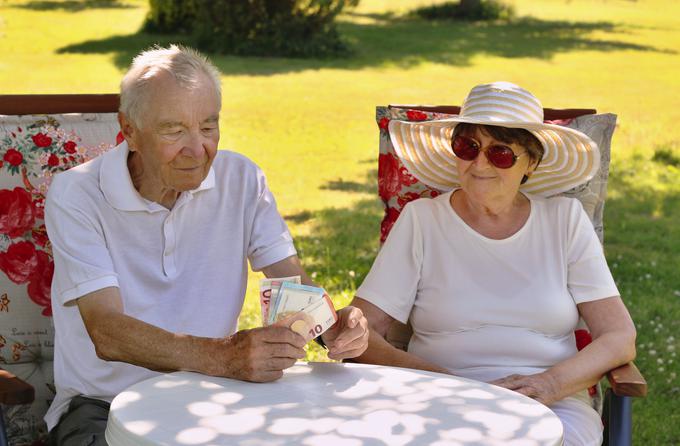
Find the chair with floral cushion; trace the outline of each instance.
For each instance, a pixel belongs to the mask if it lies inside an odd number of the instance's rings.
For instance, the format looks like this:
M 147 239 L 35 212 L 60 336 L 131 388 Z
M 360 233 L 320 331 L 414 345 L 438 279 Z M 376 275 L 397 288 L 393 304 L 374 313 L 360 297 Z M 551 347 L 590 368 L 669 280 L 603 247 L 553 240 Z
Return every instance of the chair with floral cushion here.
M 54 334 L 50 298 L 50 288 L 54 265 L 43 218 L 44 200 L 52 175 L 84 162 L 114 146 L 120 137 L 117 119 L 118 96 L 112 95 L 0 95 L 0 446 L 8 444 L 15 446 L 46 444 L 46 428 L 43 417 L 54 395 L 52 364 Z
M 381 244 L 385 239 L 405 204 L 418 198 L 433 198 L 443 192 L 425 185 L 409 172 L 396 155 L 388 130 L 389 121 L 393 119 L 413 121 L 443 119 L 460 112 L 460 108 L 455 106 L 395 106 L 377 106 L 376 119 L 380 132 L 380 146 L 378 176 L 378 190 L 386 211 L 381 224 Z M 581 201 L 594 226 L 599 238 L 603 242 L 603 213 L 609 167 L 611 139 L 616 123 L 616 114 L 597 114 L 593 109 L 544 109 L 545 120 L 554 124 L 563 125 L 577 129 L 591 137 L 600 146 L 601 162 L 599 173 L 587 183 L 560 195 L 577 198 Z M 617 445 L 630 445 L 632 441 L 632 408 L 631 397 L 645 396 L 647 392 L 646 382 L 632 362 L 609 372 L 607 376 L 610 386 L 602 400 L 599 385 L 589 390 L 595 408 L 602 413 L 605 427 L 604 444 Z M 388 331 L 387 340 L 396 347 L 406 350 L 412 333 L 410 326 L 395 321 Z M 592 341 L 586 327 L 583 323 L 575 332 L 575 341 L 579 350 Z

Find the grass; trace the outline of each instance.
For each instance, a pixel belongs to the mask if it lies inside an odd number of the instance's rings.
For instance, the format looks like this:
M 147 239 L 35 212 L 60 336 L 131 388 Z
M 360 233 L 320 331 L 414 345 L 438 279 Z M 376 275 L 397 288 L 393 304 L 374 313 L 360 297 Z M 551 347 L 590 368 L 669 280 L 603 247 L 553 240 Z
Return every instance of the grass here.
M 606 251 L 615 278 L 638 327 L 638 365 L 649 382 L 650 396 L 634 401 L 634 444 L 680 444 L 680 413 L 675 402 L 680 396 L 677 352 L 680 347 L 680 225 L 680 109 L 677 105 L 680 88 L 680 6 L 673 0 L 570 0 L 517 0 L 513 2 L 519 18 L 510 22 L 480 23 L 429 22 L 405 17 L 410 9 L 433 3 L 429 0 L 364 0 L 359 8 L 341 17 L 340 29 L 357 50 L 349 59 L 309 60 L 213 57 L 223 74 L 224 100 L 221 122 L 222 146 L 242 152 L 262 166 L 292 231 L 306 267 L 331 292 L 338 307 L 346 304 L 370 267 L 377 248 L 381 208 L 376 196 L 377 128 L 373 120 L 375 105 L 388 103 L 459 104 L 473 84 L 506 79 L 526 87 L 550 107 L 590 107 L 619 115 L 619 128 L 615 131 L 609 197 L 605 211 Z M 138 32 L 147 9 L 144 0 L 98 1 L 2 1 L 0 11 L 0 93 L 87 93 L 116 92 L 122 73 L 135 53 L 157 41 L 157 37 Z M 242 328 L 259 325 L 257 293 L 253 272 L 241 324 Z M 324 356 L 312 346 L 308 358 L 320 360 Z M 164 36 L 160 43 L 176 40 L 176 36 Z

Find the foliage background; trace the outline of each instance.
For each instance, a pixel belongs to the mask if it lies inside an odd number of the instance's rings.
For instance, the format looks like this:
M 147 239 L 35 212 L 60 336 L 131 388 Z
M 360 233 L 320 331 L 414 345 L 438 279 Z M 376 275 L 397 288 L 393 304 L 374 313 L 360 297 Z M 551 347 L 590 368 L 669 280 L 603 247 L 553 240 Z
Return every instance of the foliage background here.
M 377 141 L 374 106 L 387 103 L 459 104 L 473 85 L 494 80 L 510 80 L 534 92 L 547 107 L 589 107 L 619 115 L 619 126 L 614 136 L 610 188 L 605 213 L 605 243 L 610 266 L 638 328 L 638 365 L 649 382 L 650 396 L 634 401 L 634 444 L 680 444 L 680 388 L 678 359 L 680 316 L 680 129 L 680 7 L 675 0 L 511 0 L 518 17 L 514 21 L 481 23 L 429 22 L 407 16 L 408 10 L 434 2 L 429 0 L 364 0 L 358 8 L 339 17 L 339 31 L 356 47 L 353 56 L 332 60 L 311 60 L 215 56 L 214 60 L 223 73 L 222 147 L 241 151 L 262 166 L 292 231 L 306 267 L 331 292 L 337 306 L 346 305 L 369 268 L 377 249 L 381 208 L 376 196 Z M 122 73 L 134 54 L 152 44 L 177 40 L 171 35 L 160 37 L 139 32 L 149 6 L 144 0 L 1 0 L 0 11 L 0 93 L 116 93 Z M 252 273 L 241 327 L 258 326 L 256 280 L 260 275 Z M 308 358 L 323 359 L 323 355 L 312 346 Z

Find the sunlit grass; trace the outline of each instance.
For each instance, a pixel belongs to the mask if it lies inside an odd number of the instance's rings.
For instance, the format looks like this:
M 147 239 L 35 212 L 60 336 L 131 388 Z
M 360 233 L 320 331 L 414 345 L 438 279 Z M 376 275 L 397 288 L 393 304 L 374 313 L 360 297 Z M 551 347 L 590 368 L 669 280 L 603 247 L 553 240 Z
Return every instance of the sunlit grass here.
M 620 116 L 612 147 L 611 180 L 605 214 L 606 251 L 614 276 L 638 326 L 639 352 L 637 363 L 650 383 L 650 397 L 635 401 L 635 444 L 672 444 L 680 441 L 680 416 L 673 402 L 680 394 L 675 353 L 678 348 L 680 309 L 680 177 L 679 173 L 680 121 L 680 7 L 674 0 L 567 0 L 514 0 L 518 19 L 510 23 L 466 24 L 405 19 L 405 12 L 432 0 L 364 0 L 358 9 L 341 17 L 340 29 L 356 50 L 348 59 L 326 60 L 256 59 L 217 56 L 213 58 L 223 72 L 222 147 L 237 150 L 254 159 L 266 172 L 282 213 L 286 217 L 308 271 L 316 273 L 316 281 L 329 289 L 338 308 L 346 304 L 365 275 L 376 252 L 381 209 L 375 193 L 377 130 L 373 117 L 375 105 L 392 103 L 459 104 L 473 84 L 506 79 L 530 89 L 549 107 L 590 107 Z M 90 8 L 78 8 L 79 1 L 8 1 L 0 2 L 0 93 L 97 93 L 117 91 L 121 75 L 133 55 L 158 39 L 138 32 L 146 11 L 145 0 L 119 1 L 123 7 L 100 7 L 107 2 L 90 2 Z M 261 275 L 252 273 L 240 327 L 259 326 L 256 280 Z M 314 347 L 308 358 L 324 358 Z

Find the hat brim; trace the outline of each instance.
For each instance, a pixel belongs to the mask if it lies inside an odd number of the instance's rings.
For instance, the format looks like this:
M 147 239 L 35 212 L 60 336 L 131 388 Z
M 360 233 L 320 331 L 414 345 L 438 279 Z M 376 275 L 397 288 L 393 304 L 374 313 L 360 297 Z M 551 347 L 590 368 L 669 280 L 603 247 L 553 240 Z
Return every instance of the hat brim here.
M 431 187 L 444 191 L 452 190 L 460 185 L 456 163 L 456 157 L 452 152 L 450 143 L 453 130 L 458 123 L 466 123 L 526 129 L 536 136 L 546 150 L 538 167 L 531 176 L 530 180 L 521 186 L 522 191 L 539 196 L 551 196 L 567 191 L 587 182 L 598 172 L 600 165 L 600 154 L 596 143 L 589 137 L 583 133 L 567 127 L 542 123 L 512 122 L 498 122 L 458 116 L 439 120 L 414 122 L 395 120 L 390 121 L 388 129 L 395 152 L 405 166 L 418 180 Z

